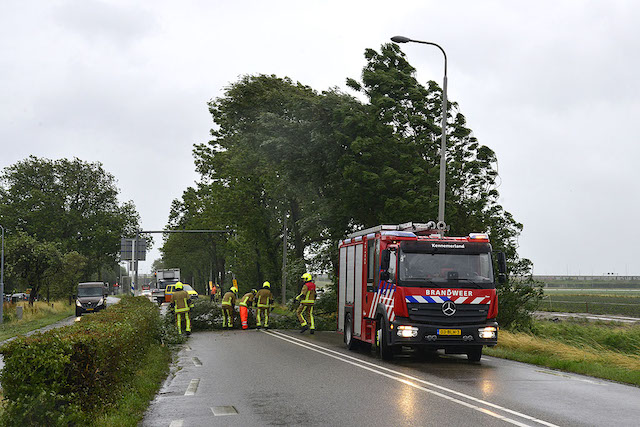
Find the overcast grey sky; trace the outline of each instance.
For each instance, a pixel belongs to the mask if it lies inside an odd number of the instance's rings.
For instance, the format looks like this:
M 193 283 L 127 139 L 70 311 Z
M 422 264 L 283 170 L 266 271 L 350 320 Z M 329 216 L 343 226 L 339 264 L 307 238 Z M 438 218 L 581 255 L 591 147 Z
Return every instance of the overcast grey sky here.
M 346 77 L 360 78 L 364 48 L 378 48 L 395 35 L 436 42 L 448 52 L 449 99 L 458 102 L 476 138 L 496 151 L 499 161 L 501 203 L 525 227 L 520 239 L 520 255 L 532 259 L 535 274 L 640 274 L 639 228 L 640 146 L 634 118 L 640 117 L 639 89 L 640 3 L 633 1 L 377 1 L 189 1 L 5 0 L 0 3 L 0 169 L 32 155 L 54 159 L 75 156 L 86 161 L 100 161 L 118 180 L 122 200 L 133 200 L 141 214 L 143 229 L 162 229 L 167 221 L 170 203 L 197 180 L 191 152 L 193 144 L 207 141 L 212 123 L 206 103 L 241 75 L 261 73 L 286 76 L 321 91 L 334 86 L 345 89 Z M 421 81 L 442 81 L 443 59 L 437 48 L 415 44 L 402 46 Z M 148 256 L 158 258 L 157 246 Z M 149 261 L 140 270 L 149 271 Z

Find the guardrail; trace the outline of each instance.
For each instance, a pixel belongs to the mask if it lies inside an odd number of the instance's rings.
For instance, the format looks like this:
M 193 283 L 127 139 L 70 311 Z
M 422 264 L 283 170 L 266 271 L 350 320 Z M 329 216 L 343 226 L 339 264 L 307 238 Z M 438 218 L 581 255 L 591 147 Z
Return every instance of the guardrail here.
M 541 310 L 556 311 L 567 311 L 567 305 L 579 309 L 584 306 L 584 312 L 595 314 L 625 314 L 640 317 L 640 304 L 636 303 L 621 303 L 592 301 L 576 301 L 558 300 L 545 297 L 539 309 Z M 620 309 L 607 310 L 599 309 L 596 309 L 603 306 L 616 307 L 620 307 Z

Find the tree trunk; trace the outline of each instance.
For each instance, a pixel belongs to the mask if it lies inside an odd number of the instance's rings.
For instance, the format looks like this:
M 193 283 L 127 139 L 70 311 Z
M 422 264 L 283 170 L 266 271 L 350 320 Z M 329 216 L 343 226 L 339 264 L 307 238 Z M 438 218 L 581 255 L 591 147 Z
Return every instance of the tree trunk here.
M 290 203 L 291 215 L 290 228 L 292 232 L 294 243 L 295 256 L 299 259 L 303 259 L 304 255 L 304 244 L 302 236 L 299 228 L 298 221 L 300 217 L 300 211 L 298 202 L 295 200 L 291 200 Z

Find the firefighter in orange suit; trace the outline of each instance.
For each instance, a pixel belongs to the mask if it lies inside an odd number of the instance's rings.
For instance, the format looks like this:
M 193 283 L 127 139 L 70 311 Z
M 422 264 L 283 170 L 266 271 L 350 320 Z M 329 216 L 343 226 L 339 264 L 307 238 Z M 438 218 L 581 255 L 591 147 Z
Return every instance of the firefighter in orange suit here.
M 253 305 L 254 297 L 258 291 L 256 289 L 252 289 L 252 291 L 247 293 L 243 296 L 238 304 L 239 308 L 240 316 L 242 327 L 242 329 L 248 329 L 249 325 L 248 323 L 249 307 Z
M 237 296 L 238 289 L 233 285 L 230 290 L 224 294 L 222 302 L 223 324 L 223 329 L 229 329 L 233 328 L 234 317 L 235 307 Z
M 264 327 L 265 329 L 269 329 L 269 313 L 270 309 L 273 305 L 273 297 L 270 288 L 270 284 L 268 281 L 264 281 L 262 289 L 258 290 L 256 296 L 255 295 L 257 310 L 257 314 L 256 323 L 257 329 Z
M 190 300 L 189 294 L 183 289 L 183 285 L 181 282 L 177 282 L 175 286 L 175 291 L 172 295 L 170 304 L 174 311 L 176 318 L 178 334 L 182 334 L 181 320 L 185 319 L 186 331 L 187 335 L 191 335 L 191 325 L 189 312 L 193 305 Z
M 303 333 L 310 328 L 310 334 L 314 334 L 315 326 L 313 312 L 316 296 L 316 286 L 312 281 L 312 277 L 310 273 L 304 273 L 301 277 L 305 282 L 300 293 L 296 298 L 296 300 L 301 301 L 296 313 L 301 325 L 301 329 L 300 332 Z M 305 319 L 304 314 L 308 312 L 309 322 Z
M 211 286 L 210 293 L 210 301 L 213 302 L 216 300 L 217 287 L 215 283 L 214 282 Z

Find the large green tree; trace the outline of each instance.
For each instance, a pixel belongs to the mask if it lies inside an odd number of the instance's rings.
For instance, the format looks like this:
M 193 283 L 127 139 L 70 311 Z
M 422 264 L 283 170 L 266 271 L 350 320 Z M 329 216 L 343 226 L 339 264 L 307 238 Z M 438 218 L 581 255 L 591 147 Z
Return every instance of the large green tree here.
M 9 279 L 8 285 L 12 288 L 31 289 L 30 298 L 30 303 L 45 289 L 48 293 L 49 288 L 62 269 L 63 259 L 57 244 L 50 242 L 41 242 L 23 232 L 18 232 L 7 239 L 6 262 Z
M 366 63 L 360 81 L 348 79 L 346 84 L 360 96 L 355 97 L 334 89 L 320 93 L 291 79 L 265 75 L 246 76 L 229 86 L 222 97 L 212 100 L 209 105 L 215 125 L 210 142 L 194 147 L 196 166 L 203 180 L 174 204 L 173 218 L 179 218 L 183 227 L 223 224 L 236 229 L 236 237 L 224 243 L 228 255 L 235 253 L 234 271 L 242 270 L 247 279 L 254 282 L 280 276 L 283 222 L 286 217 L 290 236 L 286 251 L 291 265 L 301 270 L 311 262 L 334 270 L 337 266 L 336 242 L 350 232 L 379 224 L 434 220 L 437 214 L 442 104 L 442 90 L 433 80 L 422 86 L 415 77 L 415 71 L 396 44 L 382 45 L 380 52 L 370 49 L 365 52 Z M 451 102 L 447 112 L 447 162 L 446 219 L 452 234 L 461 235 L 475 231 L 490 231 L 495 248 L 506 251 L 513 272 L 519 274 L 527 271 L 530 262 L 517 257 L 517 238 L 523 227 L 498 203 L 496 157 L 494 152 L 474 138 L 457 103 Z
M 115 177 L 106 171 L 99 162 L 89 163 L 76 158 L 52 160 L 31 156 L 4 169 L 0 175 L 0 218 L 4 226 L 12 233 L 23 232 L 42 242 L 55 243 L 63 253 L 76 251 L 86 259 L 85 277 L 92 275 L 98 280 L 101 276 L 100 271 L 104 267 L 111 269 L 117 258 L 121 236 L 132 235 L 139 221 L 139 217 L 132 202 L 119 203 Z

